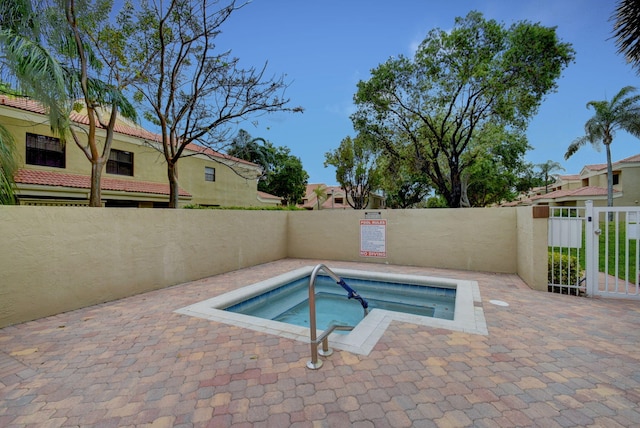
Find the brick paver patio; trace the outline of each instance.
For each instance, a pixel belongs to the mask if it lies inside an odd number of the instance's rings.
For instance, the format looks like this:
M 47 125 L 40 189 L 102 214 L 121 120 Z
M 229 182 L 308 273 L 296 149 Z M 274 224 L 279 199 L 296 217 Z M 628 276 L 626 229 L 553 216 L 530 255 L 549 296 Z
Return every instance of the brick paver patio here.
M 317 261 L 290 259 L 262 265 L 10 327 L 0 329 L 0 426 L 48 427 L 67 426 L 117 427 L 128 426 L 295 427 L 499 427 L 640 426 L 640 303 L 560 295 L 530 290 L 517 276 L 359 263 L 325 262 L 330 266 L 478 280 L 489 334 L 477 335 L 393 322 L 368 356 L 339 351 L 325 359 L 321 370 L 311 371 L 304 366 L 310 356 L 308 344 L 194 317 L 177 314 L 173 310 Z M 488 302 L 494 298 L 510 304 L 499 307 Z

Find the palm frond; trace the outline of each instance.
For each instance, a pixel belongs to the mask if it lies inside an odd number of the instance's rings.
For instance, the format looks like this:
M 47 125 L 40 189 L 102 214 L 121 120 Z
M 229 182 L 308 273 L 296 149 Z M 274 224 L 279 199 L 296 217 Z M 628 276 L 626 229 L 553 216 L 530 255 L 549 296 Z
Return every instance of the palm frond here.
M 623 54 L 628 62 L 640 72 L 640 2 L 636 0 L 620 0 L 612 18 L 615 20 L 613 37 L 616 39 L 616 45 L 618 48 L 618 53 Z
M 13 177 L 17 168 L 17 164 L 14 157 L 15 147 L 14 139 L 7 129 L 0 124 L 0 205 L 7 205 L 15 203 L 15 199 L 14 195 L 15 185 Z
M 47 50 L 40 45 L 8 28 L 0 28 L 0 45 L 3 49 L 5 60 L 3 64 L 16 78 L 26 95 L 34 98 L 41 102 L 47 107 L 52 131 L 63 138 L 69 126 L 69 118 L 67 112 L 67 99 L 65 71 Z
M 591 141 L 585 136 L 576 139 L 569 145 L 563 159 L 567 160 L 572 156 L 583 146 L 588 142 Z

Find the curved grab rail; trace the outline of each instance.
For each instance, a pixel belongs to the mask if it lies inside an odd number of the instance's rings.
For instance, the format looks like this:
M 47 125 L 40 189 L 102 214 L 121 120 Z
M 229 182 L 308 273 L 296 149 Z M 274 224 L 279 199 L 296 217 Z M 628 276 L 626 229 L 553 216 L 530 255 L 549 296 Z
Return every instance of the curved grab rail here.
M 333 279 L 336 283 L 344 288 L 349 293 L 347 297 L 356 299 L 360 302 L 364 310 L 364 316 L 368 315 L 368 304 L 366 300 L 359 296 L 357 292 L 347 285 L 342 278 L 341 278 L 323 264 L 317 264 L 314 268 L 311 274 L 309 282 L 309 303 L 310 325 L 310 334 L 311 360 L 307 362 L 307 367 L 311 369 L 319 369 L 322 365 L 322 361 L 318 360 L 318 354 L 325 356 L 331 355 L 332 351 L 328 347 L 328 337 L 331 332 L 335 330 L 352 330 L 354 327 L 331 325 L 318 339 L 317 334 L 316 314 L 315 295 L 315 281 L 320 271 L 322 270 Z M 323 348 L 321 352 L 318 351 L 318 343 L 323 342 Z

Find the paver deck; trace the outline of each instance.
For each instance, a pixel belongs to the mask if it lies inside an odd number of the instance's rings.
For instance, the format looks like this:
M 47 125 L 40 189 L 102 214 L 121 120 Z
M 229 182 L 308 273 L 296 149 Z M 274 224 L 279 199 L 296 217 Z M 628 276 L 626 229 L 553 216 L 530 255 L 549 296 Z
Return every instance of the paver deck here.
M 393 322 L 368 356 L 339 351 L 324 360 L 323 368 L 312 372 L 304 366 L 310 357 L 308 344 L 194 317 L 173 313 L 176 309 L 318 261 L 286 259 L 1 329 L 0 334 L 0 426 L 56 427 L 61 426 L 120 427 L 124 426 L 297 427 L 499 427 L 640 426 L 640 302 L 584 298 L 530 290 L 517 276 L 361 263 L 327 262 L 327 266 L 478 280 L 489 334 L 485 336 Z M 506 301 L 510 306 L 492 305 L 491 299 Z

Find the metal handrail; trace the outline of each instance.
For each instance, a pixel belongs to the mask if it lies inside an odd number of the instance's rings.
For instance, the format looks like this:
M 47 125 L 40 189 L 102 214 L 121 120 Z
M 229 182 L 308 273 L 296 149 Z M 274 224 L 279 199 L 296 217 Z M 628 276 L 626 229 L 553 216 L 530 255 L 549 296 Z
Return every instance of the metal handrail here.
M 345 281 L 323 264 L 318 264 L 312 271 L 309 282 L 309 304 L 311 360 L 307 362 L 307 367 L 314 370 L 322 367 L 323 362 L 318 359 L 318 354 L 325 356 L 330 356 L 333 352 L 328 346 L 328 337 L 334 330 L 349 331 L 353 330 L 354 326 L 346 326 L 331 324 L 323 333 L 320 337 L 317 337 L 315 294 L 315 282 L 318 275 L 321 270 L 328 274 L 336 283 L 346 289 L 349 293 L 348 298 L 354 298 L 360 301 L 364 309 L 364 316 L 368 314 L 368 303 L 344 282 Z M 321 341 L 323 345 L 321 352 L 318 349 L 318 345 Z

